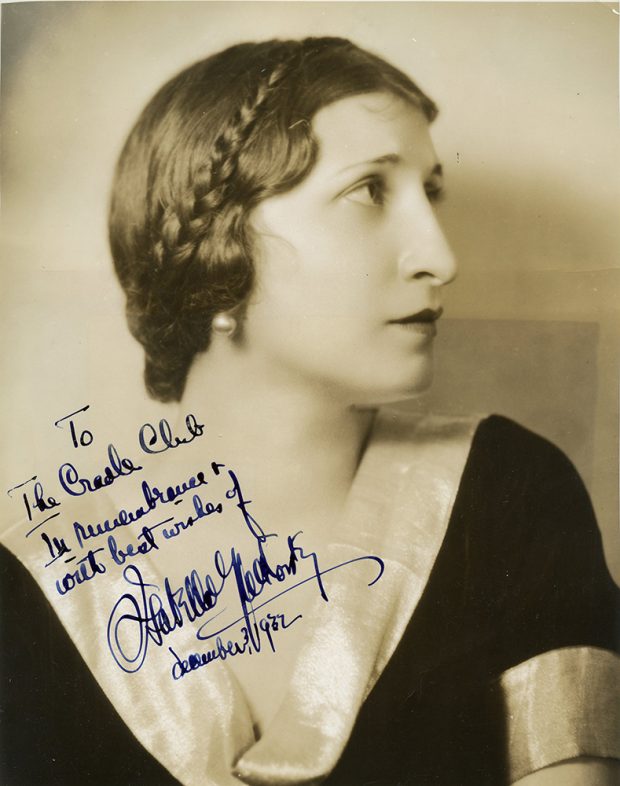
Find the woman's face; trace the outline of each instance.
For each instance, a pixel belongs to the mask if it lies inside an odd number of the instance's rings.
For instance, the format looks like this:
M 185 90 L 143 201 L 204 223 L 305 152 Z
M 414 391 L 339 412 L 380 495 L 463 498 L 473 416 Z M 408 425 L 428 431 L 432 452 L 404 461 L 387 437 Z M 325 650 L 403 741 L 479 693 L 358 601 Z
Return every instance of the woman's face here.
M 389 94 L 373 93 L 343 99 L 318 111 L 312 126 L 319 145 L 319 159 L 307 178 L 290 192 L 263 201 L 253 213 L 252 223 L 257 235 L 257 286 L 247 311 L 243 347 L 275 377 L 283 376 L 327 389 L 351 404 L 368 405 L 405 397 L 428 386 L 431 378 L 434 320 L 441 305 L 441 287 L 455 276 L 455 260 L 436 219 L 433 203 L 441 193 L 441 170 L 429 135 L 428 122 L 420 110 Z

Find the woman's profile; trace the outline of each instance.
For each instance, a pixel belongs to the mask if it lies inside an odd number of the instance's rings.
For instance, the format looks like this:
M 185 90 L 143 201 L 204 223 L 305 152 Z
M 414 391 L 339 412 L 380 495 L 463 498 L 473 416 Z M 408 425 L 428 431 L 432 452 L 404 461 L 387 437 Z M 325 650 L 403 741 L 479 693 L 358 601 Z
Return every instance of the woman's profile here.
M 169 81 L 148 103 L 126 141 L 114 176 L 110 212 L 110 239 L 115 269 L 125 294 L 130 331 L 145 349 L 145 386 L 152 397 L 193 413 L 209 438 L 169 454 L 158 486 L 192 476 L 204 500 L 225 480 L 227 501 L 203 523 L 149 550 L 138 571 L 115 578 L 116 606 L 94 592 L 62 620 L 95 677 L 94 681 L 56 620 L 55 646 L 76 663 L 72 684 L 77 710 L 56 736 L 60 764 L 46 783 L 235 784 L 406 784 L 611 783 L 617 770 L 617 591 L 607 571 L 589 498 L 573 466 L 557 447 L 503 416 L 449 418 L 399 413 L 384 406 L 412 397 L 431 385 L 433 349 L 445 288 L 457 274 L 457 263 L 434 212 L 444 188 L 442 167 L 429 131 L 439 109 L 409 77 L 382 59 L 339 37 L 238 44 L 198 62 Z M 110 733 L 80 759 L 71 755 L 80 728 L 94 713 Z M 88 655 L 88 636 L 94 624 L 107 630 L 108 649 Z M 139 652 L 125 640 L 127 620 L 141 623 Z M 148 620 L 136 612 L 145 597 Z M 206 519 L 204 503 L 194 520 Z M 49 685 L 44 702 L 55 703 Z

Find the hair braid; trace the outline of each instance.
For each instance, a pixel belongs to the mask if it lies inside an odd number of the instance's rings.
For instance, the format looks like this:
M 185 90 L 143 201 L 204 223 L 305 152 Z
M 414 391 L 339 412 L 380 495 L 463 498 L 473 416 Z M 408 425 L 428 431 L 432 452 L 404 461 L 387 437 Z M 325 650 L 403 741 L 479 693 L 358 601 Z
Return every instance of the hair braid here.
M 192 178 L 192 183 L 183 201 L 174 206 L 169 205 L 163 210 L 160 221 L 160 236 L 156 244 L 156 255 L 160 263 L 164 263 L 164 256 L 168 256 L 174 264 L 183 264 L 209 231 L 213 221 L 227 199 L 230 184 L 236 172 L 239 154 L 249 137 L 266 102 L 285 74 L 291 58 L 277 63 L 267 75 L 257 81 L 253 91 L 242 103 L 213 142 L 209 160 L 200 164 Z M 263 75 L 266 70 L 264 64 L 260 70 Z
M 206 216 L 220 208 L 226 196 L 227 188 L 236 171 L 239 154 L 250 135 L 263 108 L 273 91 L 282 80 L 289 64 L 288 60 L 276 64 L 267 77 L 257 81 L 254 93 L 243 102 L 227 125 L 213 143 L 213 151 L 210 161 L 199 169 L 193 187 L 193 217 Z M 263 65 L 261 72 L 266 71 Z
M 268 72 L 263 64 L 260 77 L 211 145 L 209 160 L 198 163 L 195 173 L 190 173 L 191 185 L 180 198 L 164 207 L 160 204 L 158 227 L 155 231 L 152 252 L 153 263 L 149 302 L 141 304 L 140 311 L 158 315 L 153 324 L 155 329 L 146 334 L 138 328 L 146 353 L 145 377 L 148 389 L 161 388 L 162 378 L 167 380 L 171 391 L 165 398 L 177 398 L 171 392 L 178 389 L 180 377 L 184 378 L 195 354 L 209 345 L 212 317 L 219 311 L 237 306 L 249 293 L 253 279 L 253 268 L 249 254 L 249 243 L 242 226 L 247 209 L 231 198 L 231 187 L 237 170 L 238 158 L 268 100 L 283 78 L 291 57 L 276 63 Z M 208 297 L 203 282 L 209 278 Z M 174 358 L 163 362 L 163 357 Z

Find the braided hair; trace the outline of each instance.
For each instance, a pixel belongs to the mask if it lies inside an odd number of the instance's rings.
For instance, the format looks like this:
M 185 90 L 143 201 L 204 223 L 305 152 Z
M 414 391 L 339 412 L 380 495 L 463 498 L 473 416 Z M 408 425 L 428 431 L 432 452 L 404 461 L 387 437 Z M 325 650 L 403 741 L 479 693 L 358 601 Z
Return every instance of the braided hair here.
M 251 292 L 255 275 L 249 214 L 262 199 L 290 190 L 308 174 L 319 153 L 310 122 L 320 108 L 350 95 L 380 91 L 392 93 L 419 107 L 431 121 L 436 116 L 436 106 L 407 76 L 378 57 L 340 38 L 310 38 L 299 41 L 272 41 L 235 45 L 191 66 L 163 86 L 145 108 L 125 143 L 115 172 L 110 209 L 110 241 L 116 273 L 126 295 L 126 310 L 130 330 L 145 350 L 145 384 L 150 396 L 163 401 L 180 400 L 193 358 L 209 346 L 213 316 L 220 311 L 242 310 Z

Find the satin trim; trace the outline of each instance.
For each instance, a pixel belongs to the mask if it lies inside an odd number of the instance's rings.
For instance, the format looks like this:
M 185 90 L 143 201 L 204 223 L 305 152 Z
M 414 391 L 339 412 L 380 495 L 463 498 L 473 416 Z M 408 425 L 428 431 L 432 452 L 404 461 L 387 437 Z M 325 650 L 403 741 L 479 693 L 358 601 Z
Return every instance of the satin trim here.
M 385 559 L 385 573 L 375 586 L 366 587 L 377 571 L 338 570 L 326 582 L 329 599 L 327 616 L 319 595 L 309 621 L 307 641 L 298 657 L 285 701 L 260 741 L 256 742 L 253 721 L 243 692 L 226 663 L 216 662 L 175 683 L 170 677 L 170 657 L 166 647 L 151 651 L 142 669 L 130 674 L 120 671 L 111 659 L 106 640 L 107 622 L 113 601 L 128 590 L 120 571 L 110 571 L 62 598 L 55 592 L 54 575 L 41 564 L 41 552 L 23 537 L 23 524 L 10 527 L 1 534 L 4 544 L 23 562 L 40 585 L 99 684 L 140 743 L 185 786 L 239 786 L 239 777 L 251 784 L 296 784 L 322 780 L 336 764 L 349 738 L 359 708 L 389 660 L 421 596 L 443 540 L 478 419 L 423 417 L 384 412 L 378 414 L 369 444 L 353 483 L 345 514 L 321 563 L 326 566 L 371 553 Z M 84 499 L 83 520 L 103 520 L 114 506 L 103 490 Z M 178 652 L 191 652 L 199 648 L 190 625 L 175 631 L 172 643 Z M 158 580 L 148 573 L 146 557 L 143 568 L 150 581 Z M 81 511 L 73 505 L 71 514 L 80 519 Z
M 537 656 L 506 671 L 499 680 L 506 707 L 509 776 L 511 783 L 549 765 L 583 756 L 595 757 L 620 758 L 620 657 L 612 652 L 592 647 L 576 647 L 550 651 Z
M 418 420 L 386 413 L 377 421 L 371 445 L 359 469 L 341 527 L 327 553 L 332 564 L 362 553 L 379 555 L 385 560 L 385 572 L 379 582 L 368 591 L 354 574 L 340 571 L 329 585 L 330 607 L 327 619 L 318 613 L 311 627 L 312 633 L 298 660 L 285 701 L 264 735 L 237 763 L 237 773 L 251 786 L 280 786 L 320 782 L 336 765 L 350 736 L 359 708 L 382 672 L 397 645 L 419 601 L 444 538 L 461 477 L 478 421 L 429 417 Z

